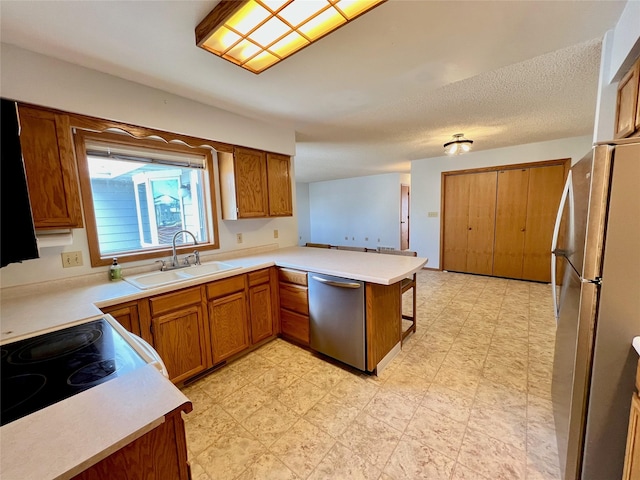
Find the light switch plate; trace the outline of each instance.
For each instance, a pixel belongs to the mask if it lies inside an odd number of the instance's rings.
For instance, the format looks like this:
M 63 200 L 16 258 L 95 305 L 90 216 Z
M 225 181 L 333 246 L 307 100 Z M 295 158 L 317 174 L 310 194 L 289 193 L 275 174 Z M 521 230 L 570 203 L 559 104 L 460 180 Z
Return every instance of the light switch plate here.
M 433 218 L 438 217 L 438 212 L 428 212 L 428 217 Z
M 243 242 L 242 233 L 237 233 L 236 235 L 238 245 L 239 244 L 241 244 Z
M 82 266 L 83 264 L 82 251 L 75 251 L 73 252 L 64 252 L 61 254 L 62 258 L 63 268 L 66 268 Z

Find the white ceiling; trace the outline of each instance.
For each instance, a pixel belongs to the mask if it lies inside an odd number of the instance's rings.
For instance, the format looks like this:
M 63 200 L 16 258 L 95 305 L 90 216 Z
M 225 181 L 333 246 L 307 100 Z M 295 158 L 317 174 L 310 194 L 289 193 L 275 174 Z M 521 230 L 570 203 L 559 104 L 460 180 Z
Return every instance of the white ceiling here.
M 195 47 L 194 28 L 219 1 L 113 1 L 19 1 L 1 0 L 1 41 L 131 80 L 250 117 L 294 127 L 296 132 L 296 181 L 308 182 L 392 172 L 410 172 L 410 160 L 442 156 L 442 145 L 455 133 L 464 133 L 479 150 L 592 134 L 594 120 L 602 35 L 616 24 L 626 1 L 453 1 L 391 0 L 261 74 L 253 74 Z

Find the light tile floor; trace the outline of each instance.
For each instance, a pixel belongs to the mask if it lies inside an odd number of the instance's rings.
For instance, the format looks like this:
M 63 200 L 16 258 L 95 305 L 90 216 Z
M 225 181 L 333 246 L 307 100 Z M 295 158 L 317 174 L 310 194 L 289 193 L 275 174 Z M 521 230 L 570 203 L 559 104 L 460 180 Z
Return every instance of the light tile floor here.
M 369 376 L 328 361 L 280 339 L 274 341 L 184 389 L 195 409 L 186 418 L 187 442 L 194 480 L 301 479 L 555 480 L 560 479 L 550 397 L 551 372 L 555 332 L 550 285 L 451 273 L 424 271 L 418 273 L 417 306 L 417 333 L 408 338 L 401 352 L 379 376 Z M 409 297 L 404 299 L 405 307 L 410 309 Z

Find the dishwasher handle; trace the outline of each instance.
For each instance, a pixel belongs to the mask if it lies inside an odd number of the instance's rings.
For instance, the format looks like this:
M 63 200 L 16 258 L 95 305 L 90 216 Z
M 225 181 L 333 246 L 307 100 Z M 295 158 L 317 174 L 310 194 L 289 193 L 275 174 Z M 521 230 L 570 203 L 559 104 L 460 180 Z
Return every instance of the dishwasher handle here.
M 341 282 L 330 280 L 315 276 L 310 277 L 319 282 L 332 286 L 342 288 L 346 288 L 355 289 L 360 288 L 361 284 L 354 282 Z

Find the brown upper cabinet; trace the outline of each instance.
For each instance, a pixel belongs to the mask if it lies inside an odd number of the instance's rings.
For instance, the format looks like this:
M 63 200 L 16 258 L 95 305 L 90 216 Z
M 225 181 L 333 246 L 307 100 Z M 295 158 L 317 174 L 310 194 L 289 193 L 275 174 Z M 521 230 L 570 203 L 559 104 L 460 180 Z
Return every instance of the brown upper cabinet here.
M 446 172 L 443 176 L 442 268 L 446 270 L 546 282 L 550 282 L 550 250 L 552 233 L 566 174 L 569 164 L 568 159 L 534 164 L 480 169 L 474 171 Z
M 78 228 L 83 227 L 79 185 L 69 118 L 68 115 L 19 104 L 20 139 L 35 229 Z
M 290 169 L 290 157 L 242 147 L 235 147 L 233 153 L 223 152 L 218 153 L 222 207 L 222 218 L 226 220 L 234 220 L 244 218 L 261 218 L 273 216 L 292 216 L 292 203 Z
M 614 134 L 615 138 L 623 138 L 631 136 L 640 135 L 640 59 L 638 59 L 633 66 L 622 79 L 618 84 L 616 110 L 615 125 L 615 130 Z
M 266 153 L 269 202 L 269 216 L 292 216 L 292 198 L 291 187 L 290 164 L 290 156 L 272 153 Z

